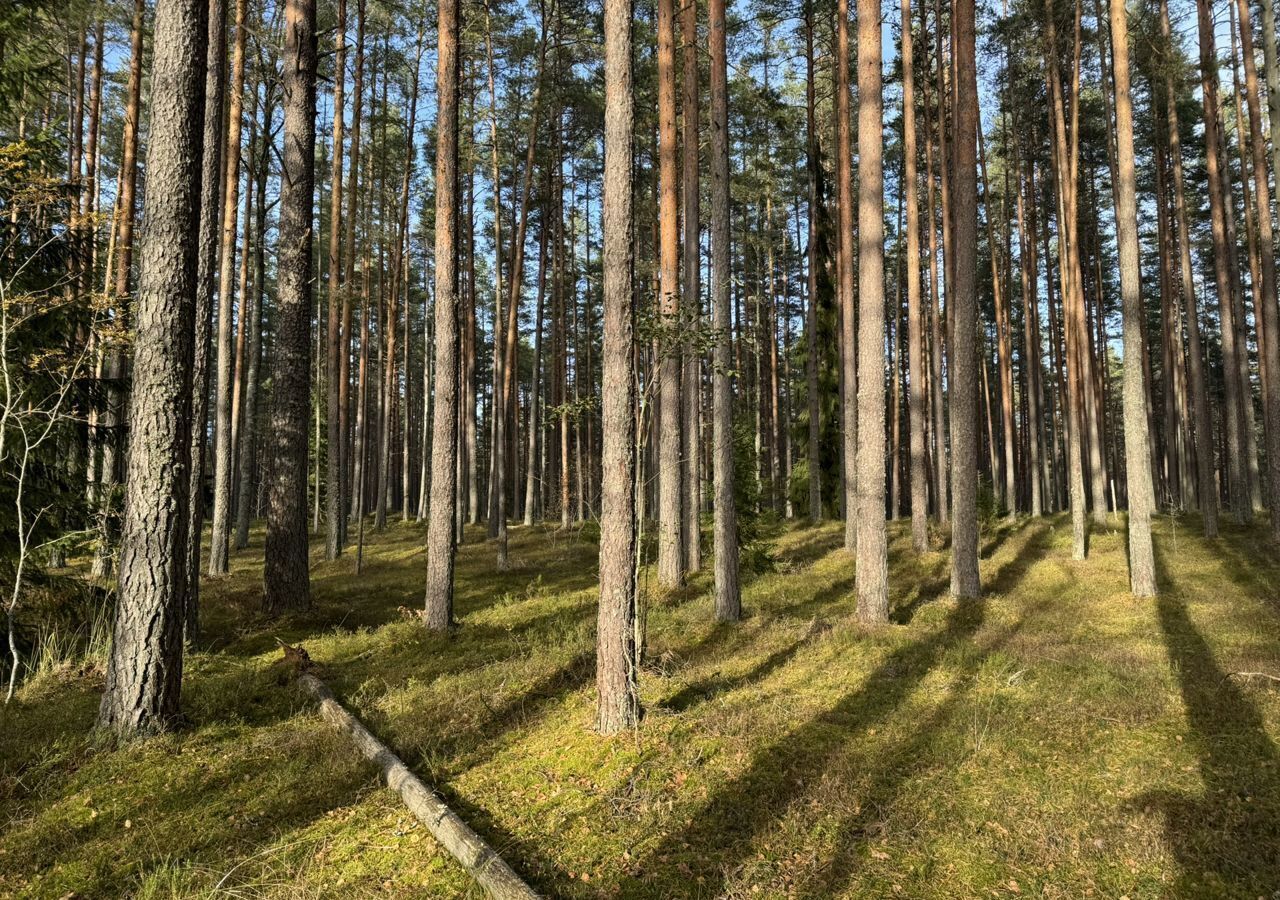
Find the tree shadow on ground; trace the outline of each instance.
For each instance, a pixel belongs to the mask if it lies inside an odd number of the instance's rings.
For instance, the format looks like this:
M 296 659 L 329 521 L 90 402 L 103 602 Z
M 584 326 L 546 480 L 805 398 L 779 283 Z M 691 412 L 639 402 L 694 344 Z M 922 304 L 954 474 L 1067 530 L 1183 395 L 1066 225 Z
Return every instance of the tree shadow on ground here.
M 782 818 L 799 785 L 817 780 L 831 761 L 847 749 L 848 741 L 872 725 L 887 720 L 951 646 L 974 635 L 984 620 L 984 606 L 979 602 L 958 604 L 941 628 L 930 636 L 892 651 L 858 689 L 845 695 L 835 706 L 756 753 L 744 772 L 722 787 L 691 819 L 687 829 L 668 833 L 640 862 L 635 870 L 643 884 L 620 887 L 623 894 L 687 895 L 691 883 L 697 882 L 699 895 L 719 896 L 724 890 L 729 873 L 751 853 L 753 841 Z
M 1280 753 L 1266 729 L 1261 712 L 1242 687 L 1219 666 L 1209 644 L 1193 622 L 1185 604 L 1165 579 L 1162 555 L 1157 551 L 1157 566 L 1166 590 L 1154 602 L 1171 667 L 1177 676 L 1190 731 L 1188 744 L 1195 752 L 1204 789 L 1198 796 L 1173 790 L 1156 791 L 1139 798 L 1138 803 L 1160 809 L 1165 821 L 1165 834 L 1179 867 L 1178 894 L 1262 896 L 1280 887 Z

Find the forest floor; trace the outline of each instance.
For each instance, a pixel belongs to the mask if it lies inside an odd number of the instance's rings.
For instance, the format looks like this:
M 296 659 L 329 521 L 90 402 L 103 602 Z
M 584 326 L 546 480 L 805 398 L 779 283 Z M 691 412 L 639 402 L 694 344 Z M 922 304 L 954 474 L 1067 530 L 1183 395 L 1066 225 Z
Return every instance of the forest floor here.
M 1157 522 L 1161 598 L 1136 602 L 1127 593 L 1124 543 L 1116 526 L 1096 529 L 1088 561 L 1071 561 L 1069 521 L 1062 517 L 989 525 L 982 537 L 984 600 L 961 605 L 949 598 L 946 553 L 912 554 L 904 523 L 894 523 L 889 566 L 894 625 L 867 632 L 854 620 L 852 559 L 841 549 L 841 524 L 775 529 L 772 570 L 745 579 L 743 623 L 713 624 L 708 571 L 684 591 L 648 602 L 648 646 L 640 683 L 647 715 L 639 732 L 605 740 L 592 732 L 596 545 L 589 530 L 511 529 L 511 570 L 498 574 L 481 529 L 470 529 L 459 554 L 456 635 L 431 637 L 415 623 L 424 580 L 423 527 L 398 523 L 370 539 L 360 577 L 351 555 L 326 563 L 314 544 L 314 612 L 273 623 L 259 615 L 262 533 L 235 560 L 231 576 L 204 582 L 205 636 L 186 664 L 184 731 L 117 750 L 90 734 L 102 681 L 94 666 L 66 666 L 32 680 L 0 715 L 0 896 L 457 897 L 479 892 L 298 690 L 282 682 L 276 638 L 304 643 L 332 690 L 546 895 L 565 897 L 1272 897 L 1280 883 L 1280 684 L 1242 672 L 1280 673 L 1280 560 L 1261 527 L 1224 526 L 1220 541 L 1203 542 L 1191 517 Z

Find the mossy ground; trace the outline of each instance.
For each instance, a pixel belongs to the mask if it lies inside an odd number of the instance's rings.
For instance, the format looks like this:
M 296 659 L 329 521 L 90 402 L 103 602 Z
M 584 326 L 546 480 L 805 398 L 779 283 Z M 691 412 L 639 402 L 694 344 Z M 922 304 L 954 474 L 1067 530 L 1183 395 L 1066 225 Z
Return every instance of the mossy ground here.
M 905 529 L 895 522 L 889 560 L 895 625 L 867 632 L 853 619 L 852 570 L 838 524 L 780 529 L 772 541 L 777 570 L 747 579 L 742 624 L 713 625 L 707 573 L 679 593 L 648 602 L 648 646 L 641 684 L 647 715 L 639 732 L 605 740 L 592 732 L 596 547 L 587 533 L 512 528 L 510 571 L 497 573 L 481 530 L 469 531 L 459 556 L 456 635 L 431 637 L 403 609 L 419 606 L 423 581 L 422 528 L 400 523 L 371 538 L 360 577 L 350 555 L 332 564 L 313 557 L 314 612 L 271 623 L 259 616 L 261 533 L 226 578 L 204 582 L 205 638 L 186 664 L 184 731 L 115 750 L 91 734 L 101 675 L 64 671 L 32 681 L 0 716 L 0 896 L 468 897 L 477 890 L 294 687 L 281 683 L 276 638 L 304 644 L 335 693 L 547 895 L 573 897 L 1075 897 L 1271 896 L 1280 886 L 1280 685 L 1234 672 L 1280 672 L 1280 562 L 1261 529 L 1226 526 L 1219 542 L 1203 542 L 1192 519 L 1161 519 L 1156 530 L 1162 597 L 1139 602 L 1128 596 L 1122 533 L 1095 529 L 1089 561 L 1071 562 L 1069 524 L 1061 518 L 992 525 L 982 536 L 984 600 L 962 605 L 949 599 L 946 553 L 912 554 Z

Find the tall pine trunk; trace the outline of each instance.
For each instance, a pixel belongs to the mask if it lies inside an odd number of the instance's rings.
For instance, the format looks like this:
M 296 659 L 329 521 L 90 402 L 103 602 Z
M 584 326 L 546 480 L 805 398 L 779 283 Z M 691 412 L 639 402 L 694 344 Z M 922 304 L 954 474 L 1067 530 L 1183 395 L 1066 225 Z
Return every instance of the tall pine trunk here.
M 308 536 L 306 519 L 309 394 L 311 359 L 313 200 L 315 149 L 316 63 L 316 0 L 287 0 L 284 17 L 283 92 L 283 177 L 281 186 L 278 261 L 278 296 L 272 372 L 272 403 L 267 442 L 270 461 L 265 557 L 272 562 L 264 568 L 264 609 L 272 614 L 311 606 L 308 566 Z
M 424 622 L 429 629 L 440 632 L 449 628 L 453 620 L 453 582 L 456 541 L 454 522 L 457 485 L 456 461 L 459 394 L 459 311 L 456 260 L 458 225 L 457 199 L 459 66 L 458 62 L 459 0 L 441 0 L 438 12 L 436 194 L 435 240 L 435 374 L 431 482 L 431 499 L 427 540 L 427 567 Z
M 182 669 L 182 648 L 188 516 L 193 336 L 200 216 L 206 50 L 208 4 L 203 0 L 165 0 L 156 11 L 152 73 L 152 118 L 147 157 L 148 186 L 144 206 L 145 237 L 141 251 L 134 351 L 137 365 L 129 419 L 133 442 L 128 464 L 126 513 L 123 532 L 118 600 L 105 688 L 97 724 L 124 736 L 170 728 L 178 719 Z

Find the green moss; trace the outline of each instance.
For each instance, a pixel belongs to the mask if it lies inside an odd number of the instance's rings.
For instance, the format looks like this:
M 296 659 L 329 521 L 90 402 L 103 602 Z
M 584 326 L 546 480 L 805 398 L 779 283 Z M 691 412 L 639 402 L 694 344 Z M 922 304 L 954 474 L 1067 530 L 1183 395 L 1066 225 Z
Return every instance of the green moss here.
M 648 650 L 641 682 L 647 718 L 639 732 L 605 740 L 592 733 L 596 540 L 590 532 L 512 528 L 510 570 L 498 574 L 481 529 L 470 529 L 459 555 L 456 635 L 428 636 L 413 620 L 423 586 L 422 528 L 399 523 L 370 539 L 359 578 L 351 555 L 328 563 L 314 550 L 314 611 L 274 622 L 260 617 L 261 532 L 225 578 L 204 582 L 204 638 L 188 660 L 183 704 L 192 725 L 179 733 L 116 749 L 90 735 L 101 676 L 68 669 L 36 678 L 0 718 L 0 896 L 191 897 L 231 889 L 241 896 L 474 896 L 469 880 L 276 670 L 277 639 L 304 643 L 334 691 L 548 896 L 847 896 L 1258 897 L 1280 886 L 1280 693 L 1270 681 L 1228 676 L 1241 670 L 1280 673 L 1276 556 L 1262 529 L 1225 528 L 1221 541 L 1201 541 L 1191 520 L 1161 519 L 1156 527 L 1163 596 L 1149 603 L 1128 597 L 1122 531 L 1095 532 L 1088 561 L 1071 561 L 1069 523 L 1061 518 L 992 522 L 982 538 L 984 601 L 960 605 L 949 599 L 947 553 L 912 554 L 905 528 L 894 523 L 890 565 L 894 625 L 867 632 L 853 619 L 852 570 L 839 523 L 773 529 L 773 563 L 744 587 L 745 621 L 732 627 L 712 623 L 709 574 L 693 576 L 688 589 L 648 600 Z

